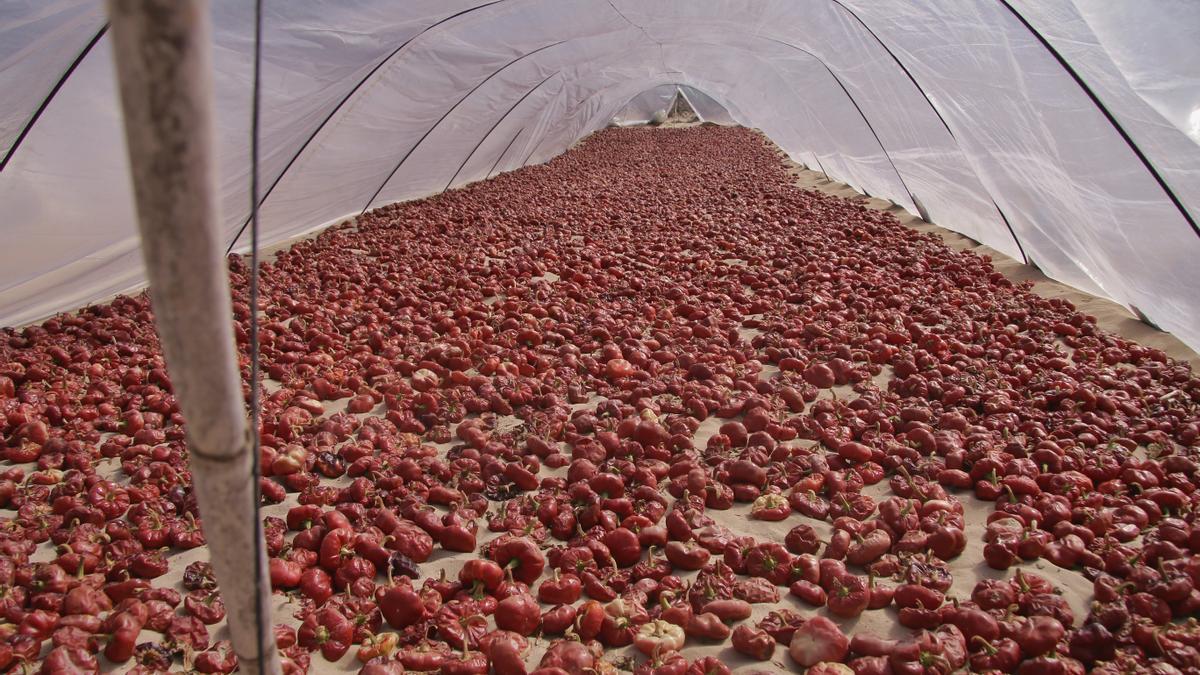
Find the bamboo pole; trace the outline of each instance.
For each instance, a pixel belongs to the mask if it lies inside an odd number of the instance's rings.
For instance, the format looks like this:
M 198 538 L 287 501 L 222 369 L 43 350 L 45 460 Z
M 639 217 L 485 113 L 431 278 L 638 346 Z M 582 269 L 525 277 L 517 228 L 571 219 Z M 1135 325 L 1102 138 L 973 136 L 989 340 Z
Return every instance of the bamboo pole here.
M 207 0 L 109 0 L 112 40 L 142 244 L 158 333 L 178 403 L 186 418 L 190 468 L 215 575 L 225 603 L 231 640 L 243 673 L 280 673 L 280 662 L 272 634 L 264 542 L 257 526 L 256 486 L 252 468 L 252 450 L 234 341 L 230 289 L 217 226 L 217 193 L 214 166 L 209 12 Z M 262 618 L 261 635 L 256 621 L 256 604 Z

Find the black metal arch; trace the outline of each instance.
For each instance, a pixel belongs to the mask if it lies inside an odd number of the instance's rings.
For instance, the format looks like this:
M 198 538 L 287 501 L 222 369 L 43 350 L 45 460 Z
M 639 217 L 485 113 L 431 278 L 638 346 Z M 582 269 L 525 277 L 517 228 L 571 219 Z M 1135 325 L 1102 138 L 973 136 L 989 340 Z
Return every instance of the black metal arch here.
M 538 141 L 526 156 L 522 162 L 520 166 L 521 167 L 527 166 L 532 157 L 540 146 L 544 139 L 544 138 Z
M 636 98 L 642 94 L 645 93 L 651 89 L 663 86 L 672 86 L 677 88 L 677 92 L 682 85 L 679 83 L 663 83 L 652 87 L 648 89 L 644 89 L 634 94 L 627 99 L 619 107 L 615 107 L 616 112 L 618 113 L 631 103 Z
M 362 209 L 359 215 L 364 214 L 395 174 L 410 156 L 437 127 L 465 101 L 481 87 L 499 74 L 515 64 L 533 55 L 566 42 L 565 39 L 542 46 L 529 52 L 525 53 L 510 61 L 489 75 L 470 90 L 452 106 L 443 113 L 439 118 L 400 159 Z
M 821 64 L 838 85 L 855 108 L 862 120 L 867 126 L 896 175 L 902 186 L 908 194 L 915 208 L 918 202 L 906 184 L 885 146 L 862 109 L 842 81 L 830 67 L 820 57 L 805 49 L 781 40 L 764 36 L 756 36 L 769 41 L 799 51 L 811 57 Z
M 1159 172 L 1091 88 L 1066 60 L 1007 0 L 999 0 L 1051 54 L 1089 97 L 1147 169 L 1195 232 L 1200 236 L 1200 228 Z M 373 68 L 333 109 L 293 156 L 280 174 L 259 200 L 261 205 L 312 141 L 353 95 L 380 69 L 416 38 L 435 27 L 463 15 L 506 1 L 494 0 L 488 3 L 459 12 L 431 25 L 401 45 Z M 830 0 L 850 15 L 880 45 L 916 88 L 961 151 L 961 146 L 948 123 L 909 69 L 858 14 L 840 0 Z M 823 60 L 808 51 L 784 41 L 764 38 L 806 53 L 820 62 L 843 90 L 865 122 L 883 151 L 901 183 L 915 204 L 916 201 L 875 130 L 857 102 L 837 75 Z M 104 32 L 103 27 L 44 102 L 0 165 L 1 170 L 25 134 L 69 75 Z M 990 198 L 1026 263 L 1028 258 L 1009 220 L 994 198 Z M 375 199 L 416 146 L 414 146 L 395 168 L 370 201 Z M 243 224 L 229 246 L 230 251 L 244 231 L 247 224 Z M 537 151 L 536 146 L 524 163 Z M 417 145 L 430 133 L 430 129 Z M 509 146 L 517 139 L 515 135 Z
M 523 95 L 496 121 L 465 158 L 442 191 L 443 193 L 450 188 L 468 162 L 495 130 L 519 105 L 550 79 L 561 73 L 561 69 L 548 76 L 531 88 Z
M 1108 121 L 1152 176 L 1169 199 L 1175 206 L 1196 235 L 1200 237 L 1200 226 L 1185 207 L 1165 179 L 1091 87 L 1052 44 L 1021 14 L 1006 0 L 998 0 L 1043 46 L 1076 83 Z
M 518 168 L 524 167 L 528 165 L 532 157 L 546 140 L 547 136 L 543 134 L 532 147 L 530 151 L 521 162 Z
M 1006 0 L 998 0 L 1043 46 L 1076 83 L 1103 115 L 1155 180 L 1195 233 L 1200 237 L 1200 226 L 1186 209 L 1157 169 L 1084 79 L 1038 30 Z M 840 7 L 858 22 L 889 55 L 923 96 L 957 144 L 957 140 L 946 121 L 912 74 L 903 63 L 855 11 L 850 8 L 841 0 L 829 0 Z M 1017 244 L 1028 265 L 1029 261 L 1006 216 L 992 197 L 993 202 Z
M 754 35 L 753 37 L 770 41 L 781 45 L 801 52 L 812 58 L 821 64 L 833 79 L 839 86 L 855 108 L 866 125 L 871 132 L 877 143 L 884 154 L 905 191 L 909 194 L 910 198 L 915 206 L 917 201 L 907 186 L 901 174 L 898 170 L 881 140 L 863 111 L 857 102 L 840 79 L 824 60 L 815 54 L 805 49 L 787 42 L 761 35 Z M 932 105 L 932 104 L 922 90 L 921 92 L 926 101 L 945 127 L 945 122 L 941 117 L 937 110 Z M 540 146 L 540 141 L 529 154 L 526 158 L 522 165 L 525 165 Z M 626 105 L 642 92 L 637 92 L 627 99 L 623 105 Z M 819 159 L 814 152 L 814 156 L 822 173 L 826 173 L 824 169 L 820 165 Z M 912 77 L 900 62 L 896 60 L 897 64 L 904 70 L 911 80 Z M 1008 222 L 1001 211 L 1000 214 L 1007 226 Z M 1018 248 L 1020 249 L 1020 243 L 1017 241 Z M 948 133 L 950 127 L 946 126 Z M 1013 233 L 1014 239 L 1016 241 L 1015 233 Z M 862 25 L 869 31 L 865 24 Z M 914 85 L 916 84 L 915 80 L 912 80 Z M 1011 227 L 1009 227 L 1010 233 L 1012 232 Z M 837 3 L 838 0 L 831 0 Z M 892 54 L 893 59 L 897 58 Z M 1023 249 L 1021 254 L 1024 256 Z M 951 132 L 951 138 L 954 138 Z M 679 86 L 677 82 L 675 86 Z M 919 85 L 917 90 L 920 90 Z M 885 50 L 887 49 L 885 45 Z M 995 204 L 993 199 L 993 204 Z M 997 208 L 999 213 L 999 208 Z
M 664 85 L 669 85 L 679 88 L 687 86 L 697 90 L 715 101 L 723 107 L 728 113 L 728 109 L 723 102 L 717 100 L 701 88 L 677 82 L 672 83 L 664 83 Z M 638 96 L 648 90 L 643 90 L 634 94 L 628 98 L 620 106 L 614 107 L 617 112 L 622 110 Z M 828 175 L 821 165 L 818 155 L 813 151 L 812 156 L 816 162 L 821 173 Z M 670 71 L 678 73 L 680 71 Z M 659 86 L 663 85 L 655 85 L 655 87 Z
M 856 21 L 885 51 L 920 93 L 946 130 L 953 138 L 954 134 L 946 121 L 934 105 L 928 95 L 905 65 L 865 22 L 858 14 L 848 7 L 840 0 L 829 0 L 852 16 Z
M 505 1 L 507 0 L 493 0 L 482 5 L 463 10 L 443 18 L 428 26 L 402 43 L 379 62 L 355 84 L 331 110 L 292 156 L 283 169 L 259 199 L 258 206 L 262 207 L 267 199 L 311 143 L 354 95 L 384 66 L 397 56 L 406 47 L 429 31 L 446 23 L 470 13 Z M 235 235 L 227 248 L 226 255 L 230 253 L 251 221 L 249 215 Z
M 728 105 L 709 94 L 702 89 L 691 84 L 685 84 L 678 82 L 663 81 L 653 86 L 673 85 L 677 87 L 684 86 L 692 87 L 700 91 L 719 103 L 728 111 L 729 109 Z M 620 110 L 640 94 L 648 90 L 644 89 L 626 98 L 622 105 L 613 107 L 614 113 Z M 528 164 L 529 160 L 541 146 L 545 139 L 543 138 L 538 141 L 522 163 L 521 166 Z M 654 76 L 669 75 L 681 75 L 686 74 L 681 71 L 675 70 L 660 71 Z M 608 87 L 589 94 L 585 101 L 593 98 L 602 92 L 607 91 L 612 87 Z M 821 173 L 828 175 L 823 168 L 820 163 L 819 157 L 814 152 L 812 157 L 816 160 Z
M 726 103 L 716 99 L 701 88 L 690 84 L 685 85 L 679 82 L 663 81 L 653 86 L 671 85 L 676 86 L 690 86 L 704 93 L 718 102 L 728 110 Z M 545 141 L 546 137 L 542 137 L 528 154 L 520 166 L 525 166 Z M 623 103 L 612 108 L 614 113 L 620 110 L 639 95 L 648 90 L 644 89 L 626 98 Z M 652 77 L 668 75 L 684 75 L 683 71 L 673 70 L 655 72 Z M 585 102 L 612 88 L 611 86 L 593 92 L 584 99 Z M 819 159 L 814 152 L 813 158 L 817 160 L 818 166 L 820 166 Z M 822 167 L 821 172 L 826 173 Z
M 895 165 L 884 145 L 863 111 L 836 73 L 819 57 L 807 50 L 780 40 L 760 35 L 756 36 L 802 52 L 819 62 L 827 71 L 843 91 L 872 133 L 900 182 L 917 208 L 921 209 L 917 201 L 908 188 L 902 176 Z M 906 74 L 925 100 L 935 115 L 942 123 L 948 133 L 957 146 L 958 142 L 938 110 L 933 105 L 931 101 L 906 68 L 880 40 L 880 44 L 892 57 L 896 63 Z M 1029 262 L 1021 244 L 1006 216 L 995 201 L 990 199 L 1017 246 L 1025 263 Z M 523 162 L 522 166 L 528 163 L 532 156 L 540 146 L 540 141 L 530 152 Z M 814 152 L 813 156 L 821 173 L 828 175 L 821 164 L 818 156 Z M 627 104 L 642 92 L 638 92 L 627 98 L 621 107 Z M 872 36 L 878 41 L 878 37 L 872 32 Z M 865 29 L 871 32 L 866 25 L 862 24 Z M 676 82 L 674 86 L 680 86 Z
M 961 154 L 966 155 L 952 129 L 926 92 L 903 62 L 882 40 L 858 14 L 848 7 L 840 0 L 830 0 L 850 15 L 875 41 L 901 70 L 920 94 L 953 141 Z M 1023 263 L 1030 264 L 1030 260 L 1024 250 L 1020 240 L 1006 215 L 987 188 L 980 179 L 980 187 L 984 190 L 1013 239 L 1022 257 Z
M 526 166 L 532 157 L 545 141 L 546 137 L 544 134 L 533 146 L 518 168 Z M 588 96 L 588 98 L 583 100 L 589 100 L 602 91 L 607 91 L 607 89 L 599 90 Z M 626 100 L 625 104 L 622 104 L 622 107 L 638 95 L 635 94 Z
M 532 148 L 518 168 L 526 166 L 532 157 L 545 141 L 546 137 L 544 134 Z M 618 111 L 626 105 L 642 92 L 637 92 L 628 98 L 621 106 L 621 108 L 616 108 Z M 603 91 L 607 91 L 610 87 L 604 89 L 598 90 L 589 95 L 584 101 L 590 100 Z M 665 82 L 661 84 L 672 84 Z
M 809 56 L 819 62 L 825 69 L 842 90 L 854 107 L 872 134 L 892 169 L 914 205 L 917 205 L 917 200 L 907 185 L 878 134 L 875 130 L 859 104 L 842 81 L 827 63 L 822 59 L 813 53 L 796 45 L 777 39 L 759 35 L 760 39 L 765 39 L 801 52 Z M 861 19 L 855 13 L 840 2 L 840 0 L 831 0 L 853 16 L 872 37 L 880 44 L 893 60 L 901 69 L 916 88 L 926 102 L 939 120 L 957 146 L 958 144 L 957 138 L 954 135 L 948 124 L 910 72 L 898 58 Z M 366 211 L 386 186 L 391 179 L 407 159 L 445 118 L 462 103 L 484 83 L 500 72 L 499 69 L 470 91 L 444 114 L 435 123 L 400 160 L 360 212 L 360 215 Z M 460 166 L 442 192 L 445 192 L 453 182 L 474 153 L 494 130 L 512 111 L 526 97 L 531 94 L 534 90 L 530 90 L 501 118 L 475 147 Z M 997 204 L 994 199 L 990 199 L 1017 246 L 1022 256 L 1024 262 L 1028 263 L 1028 258 L 1025 253 L 1020 241 L 1012 227 L 1007 217 Z M 295 162 L 299 155 L 313 138 L 310 137 L 292 159 L 264 196 L 262 197 L 263 202 L 278 182 L 282 179 L 283 175 L 291 165 Z M 393 54 L 375 67 L 355 88 L 347 97 L 347 99 L 388 60 L 402 49 L 404 45 L 401 45 Z M 514 64 L 515 62 L 544 49 L 560 44 L 566 41 L 560 41 L 531 52 L 505 65 L 500 71 Z M 474 8 L 470 10 L 466 10 L 446 19 L 443 19 L 440 23 L 477 9 L 482 8 L 505 0 L 494 0 L 494 2 Z M 525 130 L 523 128 L 509 143 L 493 167 L 493 171 L 500 161 L 519 135 Z M 522 163 L 523 166 L 528 163 L 532 156 L 540 146 L 540 143 L 535 145 Z M 232 250 L 233 245 L 244 230 L 245 226 L 244 224 L 231 244 L 229 250 Z M 313 137 L 324 127 L 325 123 L 324 121 L 321 126 L 314 132 Z M 824 169 L 820 165 L 819 157 L 814 156 L 817 160 L 820 170 L 825 173 Z M 326 122 L 336 113 L 337 107 L 326 120 Z M 339 109 L 345 102 L 345 99 L 338 106 Z M 413 39 L 418 36 L 413 37 L 405 45 Z M 543 83 L 549 79 L 549 76 Z M 537 86 L 540 87 L 542 83 Z
M 432 24 L 404 42 L 378 63 L 362 78 L 355 85 L 332 109 L 293 155 L 283 169 L 259 199 L 258 203 L 260 208 L 306 149 L 341 109 L 354 95 L 368 81 L 385 65 L 398 55 L 404 48 L 429 31 L 441 25 L 475 11 L 506 1 L 507 0 L 494 0 L 490 2 L 464 10 L 443 18 Z M 901 184 L 909 195 L 915 205 L 917 201 L 909 189 L 875 130 L 857 102 L 849 92 L 842 81 L 824 61 L 811 52 L 786 42 L 762 36 L 758 36 L 802 52 L 817 60 L 827 71 L 847 96 L 875 138 Z M 864 27 L 889 54 L 923 96 L 935 114 L 953 138 L 953 135 L 945 121 L 903 63 L 895 56 L 857 15 L 838 0 L 831 0 L 848 12 Z M 405 155 L 381 185 L 360 213 L 365 212 L 370 205 L 398 170 L 403 163 L 408 157 L 433 130 L 454 108 L 452 107 Z M 250 221 L 249 216 L 238 230 L 227 248 L 227 254 L 231 251 L 244 232 Z M 1005 215 L 992 200 L 1018 246 L 1024 256 L 1023 250 Z M 529 160 L 541 144 L 537 144 L 521 165 L 527 164 Z M 455 108 L 464 101 L 465 97 L 455 104 Z M 467 96 L 476 91 L 473 89 Z M 503 67 L 508 67 L 512 62 Z M 510 144 L 516 140 L 516 136 Z M 488 79 L 496 74 L 495 72 Z
M 517 132 L 499 155 L 489 171 L 484 178 L 491 178 L 504 157 L 515 142 L 527 128 L 523 127 L 517 131 Z
M 11 159 L 40 117 L 45 111 L 55 97 L 78 67 L 107 31 L 109 24 L 105 22 L 67 68 L 44 98 L 41 103 L 28 120 L 0 162 L 0 173 L 4 170 Z

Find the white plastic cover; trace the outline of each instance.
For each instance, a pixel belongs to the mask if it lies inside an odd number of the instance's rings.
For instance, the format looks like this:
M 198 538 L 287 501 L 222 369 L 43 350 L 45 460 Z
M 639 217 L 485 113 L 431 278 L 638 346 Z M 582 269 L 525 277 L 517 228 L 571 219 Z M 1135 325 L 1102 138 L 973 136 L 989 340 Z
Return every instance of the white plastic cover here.
M 16 139 L 31 121 L 39 103 L 85 47 L 88 40 L 80 37 L 94 35 L 105 22 L 100 3 L 83 3 L 71 0 L 6 0 L 0 3 L 0 93 L 0 157 L 6 156 Z
M 679 90 L 678 85 L 668 84 L 653 87 L 636 95 L 620 110 L 613 116 L 613 121 L 622 126 L 648 123 L 657 112 L 668 110 L 675 98 Z
M 697 114 L 701 121 L 723 125 L 732 125 L 736 124 L 729 112 L 717 101 L 700 90 L 687 86 L 679 86 L 679 92 Z
M 1136 308 L 1195 348 L 1200 346 L 1200 234 L 1193 222 L 1200 210 L 1200 3 L 1184 0 L 1115 3 L 1104 0 L 412 0 L 401 3 L 373 0 L 266 2 L 262 88 L 262 241 L 270 243 L 392 201 L 426 195 L 552 157 L 629 110 L 646 110 L 680 89 L 702 118 L 760 128 L 796 160 L 1018 258 L 1026 256 L 1052 277 Z M 0 326 L 23 323 L 143 285 L 112 67 L 100 0 L 0 0 L 0 213 Z M 212 1 L 220 177 L 226 239 L 237 247 L 250 209 L 248 147 L 251 92 L 252 2 Z
M 722 105 L 696 88 L 683 85 L 670 84 L 657 86 L 635 95 L 611 120 L 621 126 L 644 124 L 650 121 L 658 111 L 668 111 L 678 97 L 684 100 L 696 114 L 700 122 L 708 122 L 729 125 L 735 124 L 734 120 Z

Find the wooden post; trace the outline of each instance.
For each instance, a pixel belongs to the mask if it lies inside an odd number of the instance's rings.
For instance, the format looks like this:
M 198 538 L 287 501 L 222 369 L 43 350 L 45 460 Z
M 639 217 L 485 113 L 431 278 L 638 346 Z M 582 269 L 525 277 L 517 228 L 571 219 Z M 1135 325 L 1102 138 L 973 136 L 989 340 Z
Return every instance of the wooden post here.
M 213 567 L 226 607 L 231 640 L 243 673 L 280 673 L 280 663 L 272 632 L 265 547 L 257 525 L 256 485 L 252 469 L 252 447 L 235 347 L 230 289 L 217 220 L 218 209 L 213 144 L 209 12 L 207 0 L 109 0 L 111 33 L 143 251 L 158 332 L 174 390 L 186 420 L 190 469 Z M 259 635 L 256 613 L 263 617 Z M 262 582 L 256 594 L 256 577 Z

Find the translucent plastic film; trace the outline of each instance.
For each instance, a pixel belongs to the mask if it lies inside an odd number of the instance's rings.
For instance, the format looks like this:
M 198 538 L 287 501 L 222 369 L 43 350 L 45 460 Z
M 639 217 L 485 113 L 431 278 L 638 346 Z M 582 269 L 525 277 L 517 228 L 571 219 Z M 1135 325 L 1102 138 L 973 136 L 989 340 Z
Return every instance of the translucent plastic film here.
M 1136 308 L 1195 348 L 1200 342 L 1200 234 L 1193 221 L 1200 210 L 1200 46 L 1200 8 L 1183 0 L 1115 4 L 1098 0 L 1011 0 L 1007 3 L 952 0 L 413 0 L 406 2 L 292 0 L 265 5 L 262 85 L 262 235 L 268 245 L 384 203 L 435 193 L 554 156 L 610 122 L 642 121 L 682 94 L 703 120 L 760 128 L 796 161 L 1039 267 L 1052 277 Z M 0 1 L 0 147 L 9 157 L 0 178 L 3 248 L 0 258 L 0 325 L 22 324 L 144 284 L 101 2 L 97 0 Z M 247 245 L 243 232 L 251 206 L 248 157 L 253 45 L 252 2 L 213 0 L 214 56 L 223 229 L 234 251 Z
M 648 123 L 656 113 L 666 113 L 677 95 L 678 86 L 672 85 L 660 85 L 642 92 L 633 97 L 624 107 L 613 116 L 613 122 L 623 125 Z
M 692 87 L 683 86 L 679 88 L 681 94 L 703 122 L 708 122 L 725 125 L 735 124 L 733 118 L 725 108 L 713 98 L 702 91 Z

